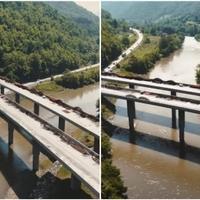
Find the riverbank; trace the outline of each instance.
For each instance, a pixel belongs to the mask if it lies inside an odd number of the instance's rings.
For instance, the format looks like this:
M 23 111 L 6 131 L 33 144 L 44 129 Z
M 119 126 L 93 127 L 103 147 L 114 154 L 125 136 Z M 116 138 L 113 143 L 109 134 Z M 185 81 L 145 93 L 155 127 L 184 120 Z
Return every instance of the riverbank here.
M 43 92 L 47 91 L 58 92 L 64 90 L 65 88 L 74 89 L 80 88 L 85 86 L 88 85 L 93 84 L 99 81 L 99 68 L 97 67 L 93 68 L 89 68 L 83 71 L 72 72 L 64 73 L 62 77 L 58 77 L 54 79 L 40 83 L 35 86 L 36 89 L 41 91 Z
M 140 47 L 138 48 L 132 53 L 123 59 L 117 67 L 115 71 L 115 72 L 120 74 L 121 75 L 132 76 L 136 74 L 146 75 L 154 66 L 157 61 L 164 57 L 167 57 L 171 53 L 178 49 L 180 49 L 185 38 L 181 35 L 174 34 L 172 35 L 159 36 L 145 35 L 142 43 Z
M 102 180 L 102 193 L 101 191 L 102 198 L 107 199 L 123 199 L 127 198 L 127 197 L 126 193 L 127 189 L 125 186 L 120 174 L 120 170 L 115 166 L 113 165 L 112 158 L 112 146 L 110 141 L 111 133 L 111 127 L 106 125 L 107 123 L 106 119 L 114 114 L 107 108 L 106 104 L 108 104 L 109 103 L 104 102 L 107 101 L 104 99 L 102 107 L 102 128 L 101 149 L 102 156 L 101 160 L 102 166 L 101 165 L 102 176 L 101 174 Z M 109 105 L 113 105 L 110 101 Z

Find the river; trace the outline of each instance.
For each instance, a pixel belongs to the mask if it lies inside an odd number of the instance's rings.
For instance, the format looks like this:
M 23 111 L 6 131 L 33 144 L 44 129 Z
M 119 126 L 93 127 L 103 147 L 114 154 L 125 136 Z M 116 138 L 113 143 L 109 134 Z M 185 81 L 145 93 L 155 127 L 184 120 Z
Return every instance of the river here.
M 11 148 L 8 148 L 7 141 L 7 124 L 2 120 L 0 120 L 0 198 L 27 198 L 35 183 L 38 177 L 34 175 L 31 171 L 32 163 L 32 147 L 27 140 L 24 139 L 18 132 L 14 131 L 14 143 Z M 66 89 L 62 91 L 58 92 L 45 92 L 49 95 L 61 99 L 67 103 L 73 106 L 79 106 L 85 111 L 91 114 L 96 115 L 96 102 L 98 98 L 99 94 L 99 88 L 97 83 L 93 85 L 85 86 L 85 87 L 73 90 L 71 89 Z M 42 116 L 46 119 L 51 123 L 57 125 L 59 119 L 45 109 L 40 109 L 40 116 Z M 44 170 L 51 166 L 51 162 L 43 155 L 41 155 L 40 160 L 40 169 Z M 71 134 L 75 134 L 81 131 L 68 123 L 66 123 L 66 128 L 67 132 Z M 26 106 L 26 108 L 32 109 L 33 105 L 30 101 L 26 99 L 22 99 L 21 102 L 22 105 Z
M 185 140 L 187 144 L 186 153 L 180 152 L 178 144 L 178 129 L 176 130 L 171 128 L 171 111 L 170 109 L 136 103 L 136 121 L 135 119 L 137 137 L 135 142 L 131 142 L 129 138 L 128 127 L 128 121 L 126 109 L 126 102 L 122 100 L 117 100 L 115 104 L 116 106 L 116 114 L 110 119 L 112 123 L 118 126 L 114 134 L 111 139 L 113 152 L 113 162 L 121 170 L 121 175 L 125 185 L 128 189 L 127 194 L 129 198 L 200 198 L 200 123 L 200 116 L 196 114 L 186 113 Z M 172 80 L 185 83 L 195 83 L 195 73 L 196 65 L 200 63 L 200 44 L 192 37 L 185 37 L 183 45 L 181 49 L 175 52 L 168 57 L 164 58 L 157 62 L 154 68 L 148 75 L 151 78 L 159 77 L 165 80 Z

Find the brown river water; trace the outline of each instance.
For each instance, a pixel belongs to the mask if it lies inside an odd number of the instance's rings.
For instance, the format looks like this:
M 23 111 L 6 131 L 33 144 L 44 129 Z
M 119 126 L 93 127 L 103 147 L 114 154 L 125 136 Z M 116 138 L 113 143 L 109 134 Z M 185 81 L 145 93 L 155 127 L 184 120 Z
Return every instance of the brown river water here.
M 14 143 L 11 148 L 8 148 L 7 141 L 8 136 L 7 133 L 7 124 L 1 118 L 0 123 L 0 198 L 27 198 L 35 181 L 38 177 L 31 173 L 32 163 L 32 147 L 27 140 L 22 137 L 19 133 L 15 131 L 14 136 Z M 87 112 L 91 114 L 96 115 L 96 109 L 95 105 L 99 95 L 99 89 L 98 84 L 93 84 L 95 85 L 85 86 L 85 87 L 73 90 L 69 89 L 59 92 L 51 92 L 45 93 L 49 95 L 63 100 L 67 103 L 73 106 L 78 106 Z M 44 109 L 40 109 L 40 114 L 43 118 L 48 120 L 52 124 L 58 125 L 58 118 L 54 115 Z M 47 157 L 41 154 L 40 159 L 40 169 L 44 170 L 50 166 L 52 166 Z M 75 132 L 79 131 L 78 129 L 66 122 L 66 129 L 68 133 L 72 134 Z M 32 103 L 28 100 L 22 98 L 21 104 L 27 108 L 32 109 Z
M 116 106 L 116 114 L 110 119 L 112 123 L 118 127 L 111 139 L 113 150 L 113 163 L 120 169 L 122 178 L 128 189 L 127 194 L 129 198 L 200 198 L 200 116 L 196 114 L 186 113 L 185 139 L 187 146 L 185 152 L 181 151 L 178 144 L 178 129 L 171 129 L 171 110 L 166 108 L 159 107 L 136 103 L 136 119 L 135 121 L 137 137 L 135 142 L 129 140 L 128 125 L 128 121 L 126 107 L 126 102 L 122 100 L 117 100 L 115 104 Z M 200 63 L 200 44 L 192 37 L 186 37 L 182 48 L 172 54 L 167 58 L 164 58 L 157 62 L 154 69 L 149 74 L 150 78 L 158 77 L 167 80 L 172 80 L 187 83 L 195 83 L 195 73 L 196 65 Z M 196 98 L 200 100 L 200 97 L 193 97 Z

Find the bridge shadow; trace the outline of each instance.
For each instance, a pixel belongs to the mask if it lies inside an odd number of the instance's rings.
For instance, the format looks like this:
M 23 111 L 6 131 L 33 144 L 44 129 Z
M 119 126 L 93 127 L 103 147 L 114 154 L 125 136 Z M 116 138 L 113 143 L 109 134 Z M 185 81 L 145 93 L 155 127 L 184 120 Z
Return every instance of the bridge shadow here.
M 41 179 L 45 179 L 45 183 L 48 184 L 48 180 L 54 180 L 54 184 L 50 184 L 46 198 L 54 199 L 61 198 L 71 198 L 88 199 L 92 197 L 82 190 L 80 192 L 76 193 L 70 189 L 70 178 L 62 180 L 49 172 L 48 172 L 41 177 L 38 177 L 30 168 L 8 145 L 1 137 L 0 139 L 0 172 L 3 176 L 11 189 L 16 193 L 13 195 L 9 193 L 8 195 L 6 190 L 4 194 L 0 194 L 0 198 L 15 198 L 26 199 L 33 198 L 31 196 L 33 189 L 35 189 L 37 184 Z M 40 194 L 34 196 L 34 198 L 38 198 L 45 194 Z
M 136 110 L 136 119 L 139 120 L 154 124 L 160 125 L 169 128 L 173 127 L 172 126 L 171 118 L 169 117 L 163 116 L 158 114 L 154 114 L 141 111 Z M 200 125 L 195 123 L 185 121 L 185 131 L 196 135 L 200 135 Z M 119 106 L 117 106 L 117 115 L 124 117 L 127 117 L 127 108 Z M 178 125 L 178 120 L 176 120 L 176 124 Z M 178 117 L 178 114 L 177 115 Z
M 183 159 L 199 164 L 200 164 L 200 148 L 185 144 L 185 146 L 181 146 L 180 143 L 175 141 L 163 138 L 161 138 L 157 136 L 150 135 L 142 132 L 136 131 L 130 134 L 128 129 L 118 127 L 118 126 L 114 125 L 109 122 L 105 122 L 105 120 L 102 120 L 103 126 L 103 130 L 114 139 L 129 143 L 153 150 Z

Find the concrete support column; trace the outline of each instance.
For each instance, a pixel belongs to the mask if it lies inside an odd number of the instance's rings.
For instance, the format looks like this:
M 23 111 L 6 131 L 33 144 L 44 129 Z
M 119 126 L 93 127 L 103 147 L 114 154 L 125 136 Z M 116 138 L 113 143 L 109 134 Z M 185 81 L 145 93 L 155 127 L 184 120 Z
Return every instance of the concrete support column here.
M 176 109 L 174 108 L 172 108 L 172 128 L 176 129 L 177 128 L 176 123 Z M 176 91 L 171 91 L 171 95 L 174 96 L 176 96 Z
M 81 181 L 73 174 L 71 174 L 71 181 L 70 186 L 73 191 L 77 191 L 77 192 L 81 190 Z
M 1 94 L 4 94 L 4 88 L 5 90 L 4 86 L 1 85 Z
M 37 115 L 39 115 L 39 104 L 35 103 L 34 104 L 34 113 Z
M 180 143 L 181 145 L 185 144 L 184 136 L 185 122 L 185 111 L 183 110 L 179 110 L 179 137 Z
M 39 157 L 40 153 L 38 145 L 34 142 L 33 143 L 32 149 L 33 147 L 32 151 L 33 155 L 33 162 L 32 160 L 33 164 L 33 171 L 36 171 L 34 172 L 38 171 L 39 167 Z
M 96 137 L 94 139 L 94 151 L 97 153 L 99 153 L 99 145 L 100 147 L 99 143 L 99 139 L 100 138 Z
M 133 84 L 129 84 L 129 88 L 135 89 L 135 85 Z
M 130 133 L 134 131 L 134 124 L 135 110 L 135 105 L 133 104 L 134 102 L 130 100 L 127 100 L 127 110 L 129 122 L 129 127 Z
M 8 122 L 8 144 L 9 146 L 13 144 L 13 139 L 14 127 L 12 123 L 10 122 Z
M 61 117 L 59 117 L 59 119 L 58 128 L 62 130 L 63 132 L 65 129 L 65 119 Z
M 15 99 L 16 103 L 18 103 L 19 105 L 20 101 L 20 94 L 18 93 L 15 94 Z

